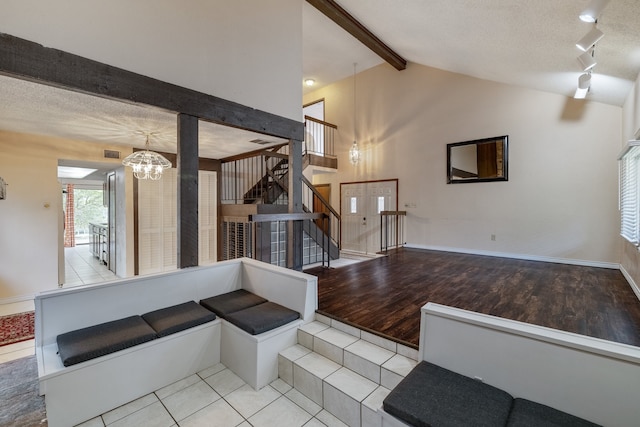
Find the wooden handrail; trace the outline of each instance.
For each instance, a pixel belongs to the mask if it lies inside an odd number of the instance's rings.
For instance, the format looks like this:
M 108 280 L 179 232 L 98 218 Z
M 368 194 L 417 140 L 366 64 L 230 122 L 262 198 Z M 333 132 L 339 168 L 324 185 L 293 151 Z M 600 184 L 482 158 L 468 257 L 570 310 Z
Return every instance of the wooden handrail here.
M 309 220 L 324 219 L 328 218 L 328 214 L 324 213 L 284 213 L 280 214 L 253 214 L 248 216 L 249 222 L 261 222 L 284 221 Z
M 329 210 L 334 216 L 336 216 L 339 221 L 341 220 L 340 214 L 336 211 L 335 210 L 327 200 L 320 194 L 312 183 L 303 175 L 302 178 L 303 183 L 304 183 L 310 188 L 312 192 Z
M 288 142 L 270 147 L 266 148 L 268 149 L 263 148 L 248 152 L 228 157 L 221 159 L 221 163 L 226 163 L 244 159 L 258 156 L 264 154 L 266 150 L 276 151 L 283 147 L 288 145 Z M 275 157 L 272 151 L 269 155 Z
M 307 120 L 313 122 L 329 127 L 336 129 L 337 129 L 337 125 L 330 123 L 305 115 L 304 117 L 306 122 Z

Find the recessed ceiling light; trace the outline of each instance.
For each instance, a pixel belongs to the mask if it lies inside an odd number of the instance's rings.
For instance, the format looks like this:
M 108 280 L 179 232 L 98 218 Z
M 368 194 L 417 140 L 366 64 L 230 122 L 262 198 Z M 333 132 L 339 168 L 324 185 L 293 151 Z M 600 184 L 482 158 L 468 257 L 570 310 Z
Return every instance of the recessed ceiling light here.
M 305 85 L 308 86 L 313 86 L 315 84 L 315 80 L 310 78 L 305 80 Z
M 84 168 L 63 166 L 58 166 L 58 178 L 64 178 L 81 179 L 97 171 L 97 169 Z
M 599 16 L 602 11 L 606 6 L 610 0 L 592 0 L 590 4 L 579 16 L 580 19 L 585 22 L 592 23 L 596 22 Z

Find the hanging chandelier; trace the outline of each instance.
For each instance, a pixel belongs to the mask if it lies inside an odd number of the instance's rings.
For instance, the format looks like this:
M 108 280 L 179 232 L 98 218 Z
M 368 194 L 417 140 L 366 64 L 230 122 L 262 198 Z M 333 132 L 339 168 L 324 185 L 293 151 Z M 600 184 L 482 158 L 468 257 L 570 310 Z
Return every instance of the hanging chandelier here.
M 360 158 L 360 152 L 356 141 L 354 140 L 351 148 L 349 151 L 349 158 L 352 165 L 356 165 L 359 162 Z
M 355 165 L 359 162 L 360 158 L 360 151 L 357 143 L 356 136 L 356 67 L 357 63 L 354 63 L 354 76 L 353 80 L 354 94 L 354 105 L 353 115 L 354 133 L 354 140 L 352 146 L 349 151 L 349 159 L 351 164 Z
M 123 165 L 132 167 L 134 176 L 138 179 L 144 179 L 159 180 L 162 176 L 163 170 L 171 168 L 171 162 L 158 153 L 149 150 L 150 143 L 149 138 L 149 134 L 146 134 L 145 150 L 134 152 L 122 160 Z

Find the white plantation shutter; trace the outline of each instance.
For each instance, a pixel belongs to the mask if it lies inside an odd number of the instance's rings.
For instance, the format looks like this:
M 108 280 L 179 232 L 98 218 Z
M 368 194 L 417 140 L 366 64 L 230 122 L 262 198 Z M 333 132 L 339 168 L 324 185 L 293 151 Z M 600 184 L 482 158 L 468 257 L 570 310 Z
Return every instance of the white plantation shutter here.
M 173 168 L 164 172 L 162 177 L 159 181 L 143 180 L 138 181 L 138 231 L 139 245 L 138 249 L 139 263 L 139 275 L 169 271 L 177 269 L 177 170 Z M 199 171 L 199 199 L 198 203 L 199 227 L 199 265 L 215 262 L 217 257 L 217 236 L 216 231 L 217 215 L 216 172 Z
M 640 242 L 640 208 L 639 204 L 640 200 L 639 195 L 640 186 L 638 181 L 639 177 L 640 147 L 640 141 L 631 141 L 619 159 L 620 161 L 620 202 L 621 224 L 621 235 L 629 241 L 637 246 Z
M 217 208 L 216 195 L 216 173 L 209 171 L 199 171 L 199 205 L 198 209 L 199 233 L 199 264 L 202 265 L 215 262 L 217 251 L 217 236 L 216 232 L 217 218 L 216 212 Z
M 177 177 L 176 168 L 165 170 L 161 179 L 156 181 L 148 180 L 138 180 L 138 231 L 139 245 L 138 249 L 139 265 L 139 275 L 168 271 L 177 269 L 176 229 L 177 189 Z

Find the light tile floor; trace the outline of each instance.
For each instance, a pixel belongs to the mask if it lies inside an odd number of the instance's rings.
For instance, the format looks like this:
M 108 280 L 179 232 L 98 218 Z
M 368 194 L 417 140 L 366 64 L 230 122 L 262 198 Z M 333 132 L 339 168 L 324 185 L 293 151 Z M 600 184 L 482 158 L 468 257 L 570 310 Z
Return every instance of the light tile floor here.
M 182 426 L 267 427 L 271 426 L 292 427 L 341 427 L 347 425 L 286 382 L 293 382 L 293 365 L 290 369 L 290 381 L 279 379 L 257 392 L 223 365 L 219 364 L 205 370 L 84 423 L 82 427 L 115 426 L 119 427 L 136 426 Z M 316 321 L 304 326 L 298 335 L 299 341 L 309 341 L 308 347 L 313 348 L 316 334 L 319 342 L 324 338 L 330 342 L 338 338 L 345 342 L 340 347 L 352 354 L 367 352 L 370 359 L 389 358 L 382 367 L 382 376 L 393 376 L 388 382 L 396 382 L 402 377 L 407 363 L 401 355 L 401 346 L 373 336 L 370 341 L 383 347 L 378 349 L 378 353 L 372 353 L 370 348 L 359 348 L 370 344 L 357 341 L 363 332 L 337 321 L 317 315 L 324 323 Z M 90 254 L 88 245 L 65 249 L 66 267 L 65 287 L 106 281 L 118 278 Z M 34 341 L 29 341 L 0 347 L 0 363 L 34 354 Z M 368 424 L 366 417 L 374 414 L 388 390 L 381 386 L 371 393 L 363 403 L 369 410 L 362 409 L 362 421 Z M 0 305 L 0 315 L 16 313 L 33 310 L 33 300 L 19 303 Z M 332 379 L 339 390 L 351 381 L 344 381 L 337 372 Z M 407 349 L 411 358 L 418 351 Z M 342 406 L 344 397 L 333 406 Z M 336 367 L 330 371 L 335 372 L 342 367 L 336 363 Z M 385 348 L 396 355 L 390 358 Z M 297 346 L 289 351 L 300 350 L 303 346 Z M 345 331 L 356 336 L 346 337 Z M 304 355 L 312 350 L 304 349 Z
M 161 427 L 179 426 L 184 427 L 252 427 L 317 427 L 326 426 L 344 427 L 343 423 L 309 399 L 280 379 L 257 391 L 248 385 L 222 364 L 215 366 L 184 379 L 82 424 L 81 427 L 126 427 L 130 426 Z
M 117 279 L 118 277 L 111 271 L 96 257 L 91 254 L 90 249 L 90 245 L 79 245 L 69 248 L 65 248 L 65 277 L 64 286 L 72 286 L 96 283 Z

